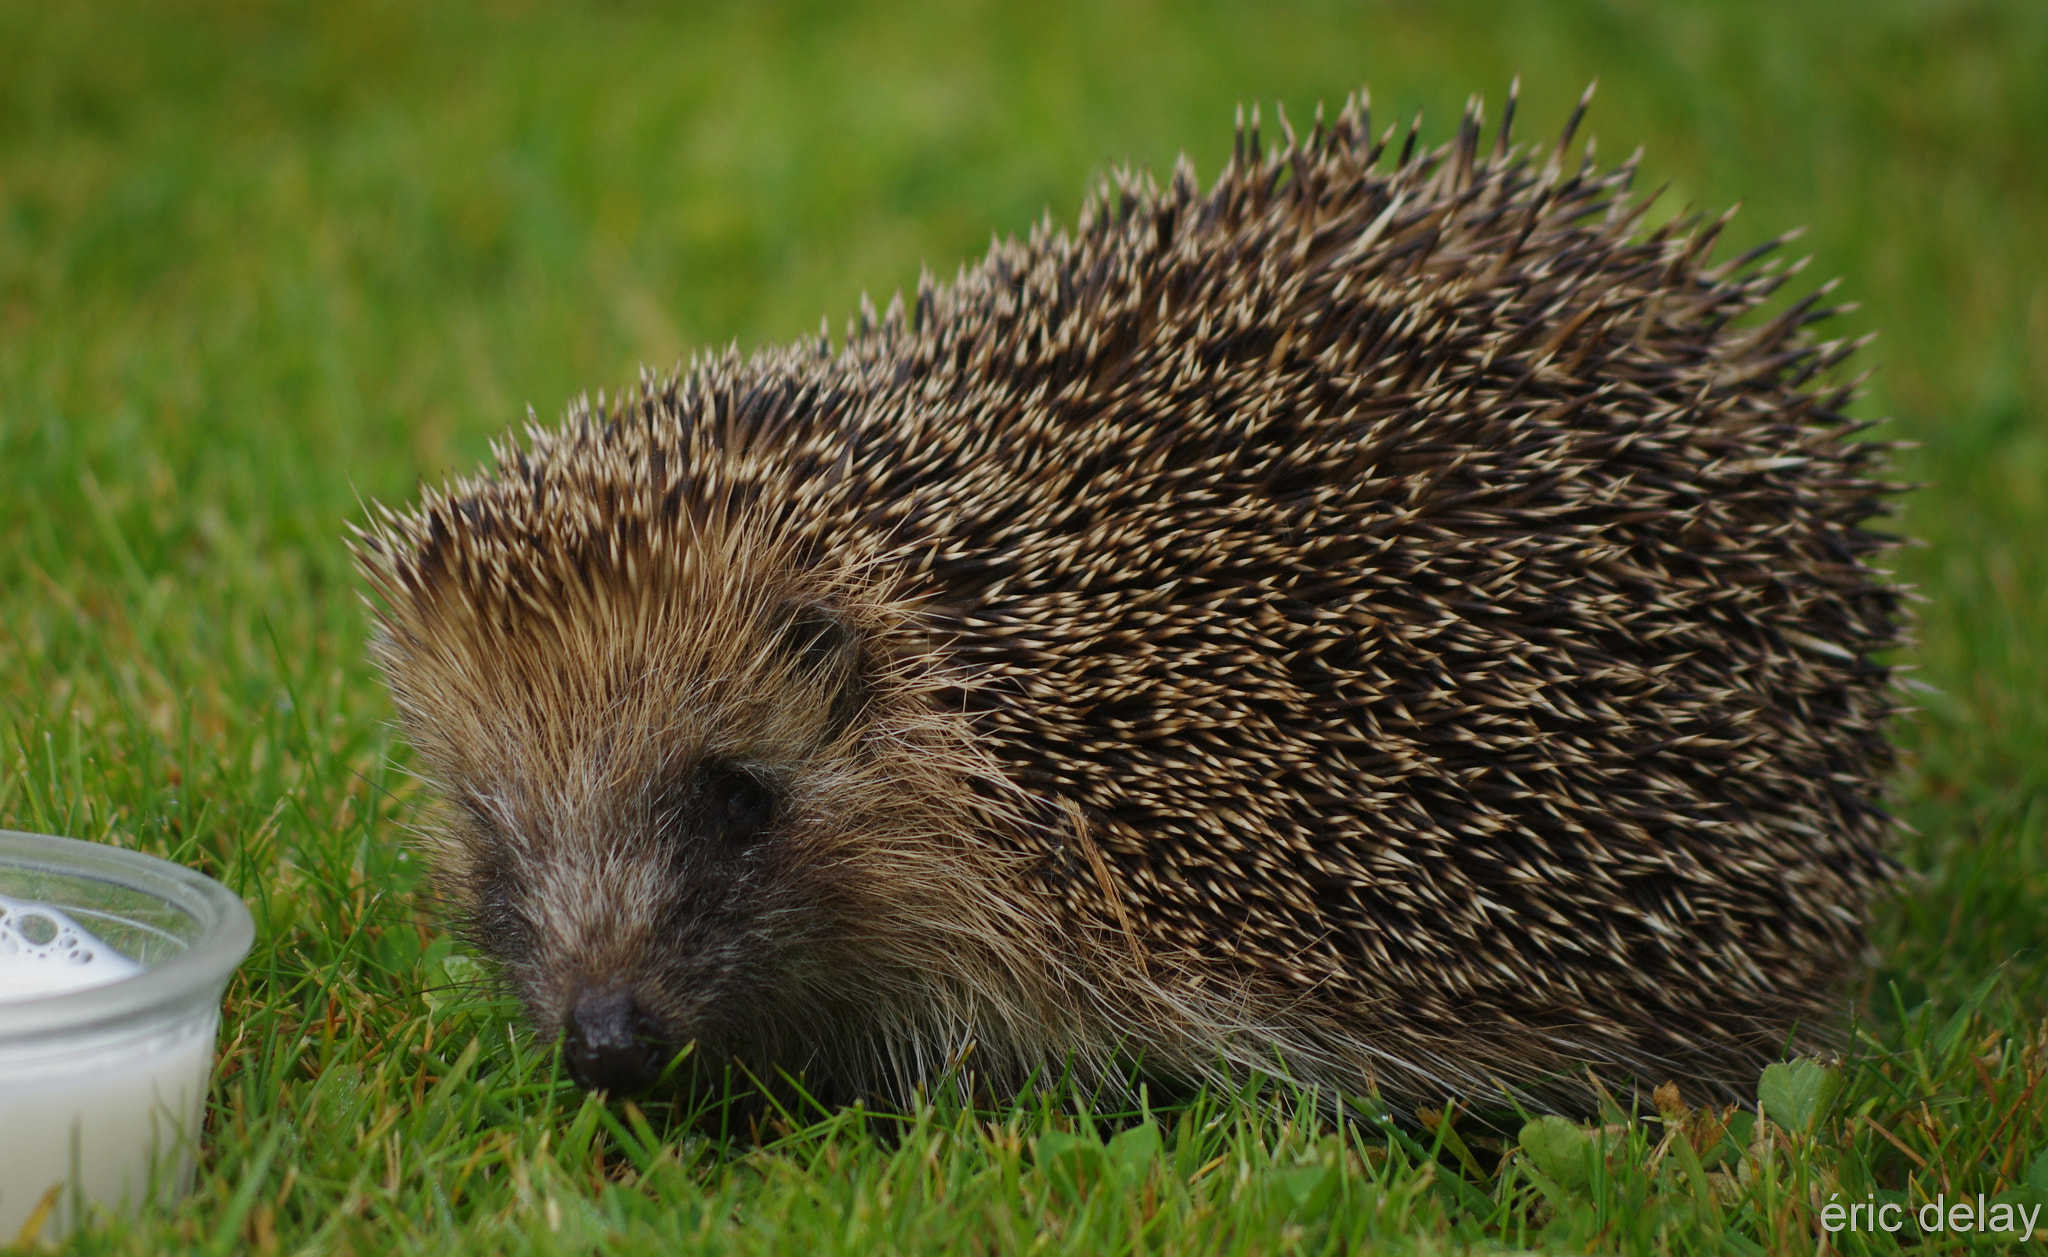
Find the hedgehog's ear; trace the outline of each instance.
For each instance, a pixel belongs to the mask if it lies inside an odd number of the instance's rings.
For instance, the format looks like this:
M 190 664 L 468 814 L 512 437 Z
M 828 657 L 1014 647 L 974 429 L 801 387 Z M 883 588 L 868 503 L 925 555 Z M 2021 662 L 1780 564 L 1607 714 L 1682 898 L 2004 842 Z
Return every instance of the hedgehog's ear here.
M 785 603 L 772 617 L 772 647 L 779 656 L 803 675 L 832 674 L 850 669 L 855 646 L 853 632 L 839 616 L 822 607 Z
M 815 681 L 832 696 L 830 719 L 835 734 L 857 707 L 860 687 L 858 673 L 858 643 L 855 631 L 840 615 L 826 608 L 807 604 L 786 604 L 776 610 L 771 623 L 771 649 L 797 674 Z

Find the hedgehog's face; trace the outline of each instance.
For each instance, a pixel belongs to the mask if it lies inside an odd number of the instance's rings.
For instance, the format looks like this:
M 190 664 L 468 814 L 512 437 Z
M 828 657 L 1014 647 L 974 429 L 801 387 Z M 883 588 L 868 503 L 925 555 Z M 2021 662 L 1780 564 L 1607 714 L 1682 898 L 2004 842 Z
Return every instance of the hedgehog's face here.
M 788 1030 L 780 1005 L 793 965 L 821 945 L 835 915 L 824 828 L 831 823 L 803 803 L 805 765 L 754 753 L 739 739 L 691 739 L 678 728 L 680 749 L 642 775 L 582 795 L 495 805 L 463 793 L 461 890 L 473 939 L 506 968 L 542 1036 L 563 1035 L 567 1069 L 580 1085 L 623 1093 L 644 1089 L 685 1043 L 717 1056 L 771 1057 Z
M 871 682 L 883 664 L 873 633 L 853 612 L 766 594 L 707 609 L 663 607 L 624 624 L 475 653 L 425 686 L 401 658 L 390 670 L 413 737 L 454 805 L 440 847 L 438 868 L 476 943 L 509 973 L 542 1036 L 564 1036 L 566 1066 L 582 1085 L 619 1092 L 643 1089 L 686 1044 L 705 1062 L 805 1069 L 829 1046 L 863 1037 L 855 1019 L 881 962 L 858 954 L 935 846 L 915 733 Z

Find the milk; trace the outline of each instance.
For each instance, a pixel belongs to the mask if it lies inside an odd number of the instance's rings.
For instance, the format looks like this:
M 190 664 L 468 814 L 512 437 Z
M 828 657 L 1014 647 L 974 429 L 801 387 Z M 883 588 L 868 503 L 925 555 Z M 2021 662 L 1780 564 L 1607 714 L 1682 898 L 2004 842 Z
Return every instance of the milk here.
M 52 1239 L 66 1231 L 87 1202 L 112 1209 L 175 1198 L 188 1188 L 218 1022 L 217 1007 L 211 1006 L 139 1028 L 131 1021 L 111 1029 L 90 1027 L 27 1045 L 0 1048 L 0 1246 L 11 1242 L 51 1188 L 61 1188 L 55 1209 L 43 1220 L 41 1235 Z M 0 895 L 0 1026 L 5 1024 L 9 1003 L 104 985 L 145 971 L 60 910 Z
M 53 907 L 0 895 L 0 1002 L 103 985 L 141 972 L 143 967 L 95 937 L 65 913 Z

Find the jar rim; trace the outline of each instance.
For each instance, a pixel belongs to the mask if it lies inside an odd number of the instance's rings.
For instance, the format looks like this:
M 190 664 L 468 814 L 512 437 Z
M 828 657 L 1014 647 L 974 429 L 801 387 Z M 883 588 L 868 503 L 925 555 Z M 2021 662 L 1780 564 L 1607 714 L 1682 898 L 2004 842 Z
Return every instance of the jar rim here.
M 229 978 L 254 944 L 254 923 L 245 902 L 215 879 L 167 860 L 107 844 L 0 829 L 0 866 L 106 883 L 153 898 L 191 917 L 198 925 L 198 934 L 182 952 L 116 981 L 76 990 L 8 1000 L 0 1004 L 0 1045 L 60 1033 L 108 1029 L 126 1022 L 173 1016 L 190 1004 L 217 1002 Z

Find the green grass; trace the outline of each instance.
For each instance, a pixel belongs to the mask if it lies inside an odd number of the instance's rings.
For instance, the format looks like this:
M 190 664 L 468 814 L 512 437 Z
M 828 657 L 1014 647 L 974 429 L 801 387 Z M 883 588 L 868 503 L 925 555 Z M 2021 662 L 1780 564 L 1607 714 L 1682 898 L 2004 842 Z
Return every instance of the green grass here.
M 1627 1251 L 1812 1251 L 1827 1196 L 2020 1191 L 2048 1136 L 2048 296 L 2048 6 L 1954 0 L 1436 5 L 738 7 L 201 3 L 67 4 L 0 1 L 0 825 L 113 841 L 195 864 L 234 885 L 257 911 L 258 945 L 231 989 L 199 1190 L 175 1211 L 91 1230 L 78 1251 L 784 1251 L 1323 1252 L 1368 1239 L 1432 1250 L 1469 1244 Z M 1602 81 L 1590 126 L 1611 158 L 1646 145 L 1645 177 L 1671 185 L 1667 209 L 1746 202 L 1730 238 L 1741 245 L 1805 222 L 1817 278 L 1839 273 L 1863 307 L 1841 330 L 1882 329 L 1866 413 L 1893 416 L 1902 477 L 1929 483 L 1904 505 L 1902 576 L 1919 587 L 1918 712 L 1901 725 L 1904 856 L 1921 877 L 1883 916 L 1843 1094 L 1807 1131 L 1765 1123 L 1727 1140 L 1709 1118 L 1616 1120 L 1593 1158 L 1547 1162 L 1471 1127 L 1436 1121 L 1426 1139 L 1295 1121 L 1287 1100 L 1216 1096 L 1138 1122 L 1047 1091 L 1010 1113 L 800 1114 L 724 1142 L 661 1107 L 604 1109 L 569 1088 L 504 1007 L 464 991 L 402 843 L 420 802 L 363 651 L 365 620 L 340 539 L 345 520 L 477 459 L 492 433 L 700 346 L 785 340 L 970 256 L 1047 208 L 1070 217 L 1091 174 L 1124 159 L 1163 169 L 1182 147 L 1213 174 L 1238 99 L 1284 100 L 1294 119 L 1368 81 L 1386 117 L 1424 108 L 1439 139 L 1469 91 L 1499 95 L 1519 72 L 1528 134 L 1557 127 L 1587 79 Z M 1912 1228 L 1829 1238 L 1851 1253 L 1921 1242 Z

